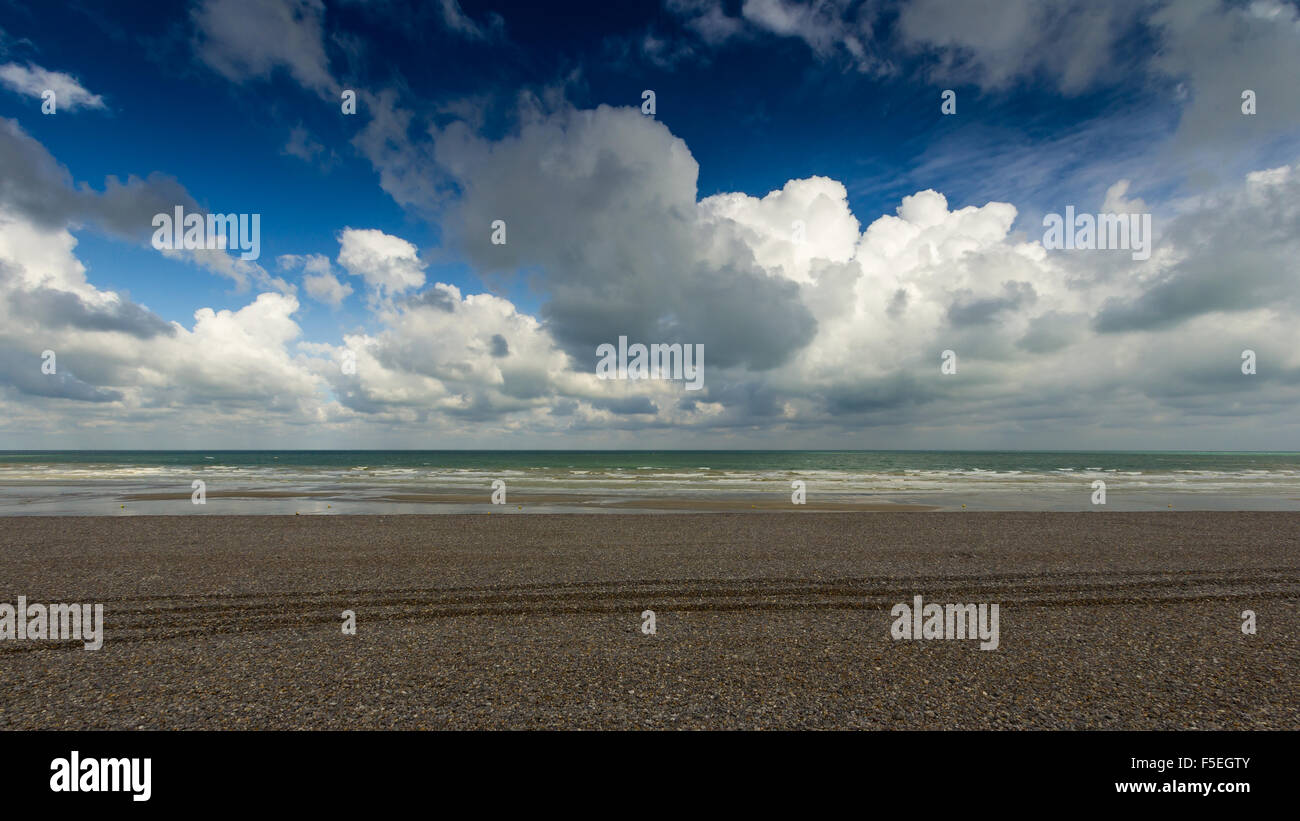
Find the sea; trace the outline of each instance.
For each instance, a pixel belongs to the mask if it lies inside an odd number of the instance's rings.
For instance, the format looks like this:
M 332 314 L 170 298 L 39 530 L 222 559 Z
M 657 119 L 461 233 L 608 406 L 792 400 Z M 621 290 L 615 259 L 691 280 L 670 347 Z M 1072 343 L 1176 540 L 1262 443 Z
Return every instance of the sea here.
M 260 451 L 0 451 L 0 515 L 155 515 L 489 513 L 627 513 L 701 509 L 700 502 L 725 502 L 740 510 L 779 507 L 808 511 L 818 503 L 926 505 L 942 511 L 1023 511 L 1300 510 L 1300 452 L 985 451 L 741 451 L 381 450 Z M 793 504 L 800 488 L 808 505 Z

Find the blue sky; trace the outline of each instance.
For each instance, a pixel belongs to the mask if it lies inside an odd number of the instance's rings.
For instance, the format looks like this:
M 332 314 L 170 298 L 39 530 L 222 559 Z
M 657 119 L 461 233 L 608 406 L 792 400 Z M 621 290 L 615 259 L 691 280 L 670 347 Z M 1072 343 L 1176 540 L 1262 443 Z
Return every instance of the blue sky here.
M 1291 206 L 1291 188 L 1251 192 L 1247 174 L 1291 167 L 1300 155 L 1295 97 L 1284 79 L 1300 62 L 1294 2 L 1239 3 L 974 3 L 750 0 L 540 4 L 292 0 L 0 3 L 0 111 L 17 146 L 64 168 L 73 188 L 103 192 L 112 175 L 142 199 L 179 190 L 209 212 L 261 214 L 260 271 L 239 277 L 184 255 L 164 256 L 148 244 L 150 209 L 112 221 L 71 210 L 55 228 L 74 238 L 85 281 L 42 274 L 34 257 L 8 259 L 30 286 L 62 289 L 88 305 L 119 299 L 180 327 L 162 335 L 188 341 L 200 309 L 236 314 L 270 292 L 290 336 L 275 336 L 276 386 L 301 378 L 300 395 L 255 397 L 235 369 L 163 396 L 169 379 L 94 335 L 106 322 L 47 318 L 51 343 L 9 340 L 14 362 L 59 343 L 72 351 L 113 351 L 112 362 L 84 357 L 75 389 L 37 385 L 7 364 L 6 396 L 24 419 L 92 417 L 132 441 L 159 424 L 177 447 L 187 442 L 186 391 L 215 413 L 216 444 L 252 416 L 274 419 L 266 441 L 324 435 L 425 444 L 429 436 L 561 446 L 604 436 L 686 446 L 841 443 L 846 432 L 875 440 L 949 446 L 1198 444 L 1206 434 L 1233 444 L 1204 409 L 1220 388 L 1211 376 L 1188 405 L 1173 399 L 1198 363 L 1162 362 L 1170 390 L 1155 392 L 1090 371 L 1074 384 L 1127 419 L 1081 432 L 1069 384 L 1043 386 L 1023 424 L 1008 427 L 1005 406 L 1026 395 L 1028 358 L 1061 352 L 1036 342 L 1045 326 L 1075 327 L 1068 346 L 1148 345 L 1173 356 L 1212 319 L 1264 336 L 1289 317 L 1293 266 L 1283 231 L 1266 232 L 1244 263 L 1262 271 L 1240 300 L 1207 287 L 1191 258 L 1213 259 L 1227 248 L 1192 248 L 1215 209 L 1252 207 L 1263 196 Z M 657 392 L 670 386 L 590 384 L 589 342 L 617 332 L 619 316 L 632 334 L 662 327 L 719 351 L 706 399 Z M 1140 269 L 1113 253 L 1048 257 L 1032 275 L 1042 216 L 1071 206 L 1100 213 L 1108 203 L 1153 212 L 1168 253 Z M 825 247 L 786 255 L 761 233 L 793 213 L 764 196 L 802 179 L 827 205 Z M 462 328 L 439 325 L 410 303 L 440 284 L 505 301 Z M 990 365 L 956 394 L 916 374 L 967 338 L 973 359 Z M 503 255 L 484 242 L 491 211 L 517 209 L 531 243 Z M 97 100 L 43 115 L 35 71 L 53 72 Z M 288 256 L 324 258 L 330 280 L 352 289 L 338 304 L 312 297 Z M 857 345 L 876 364 L 833 385 L 826 351 Z M 888 256 L 924 229 L 930 270 L 903 277 Z M 610 272 L 600 267 L 657 253 L 654 242 L 621 241 L 663 216 L 665 260 Z M 1278 352 L 1264 409 L 1285 407 L 1299 361 Z M 531 359 L 485 355 L 500 322 L 517 322 Z M 918 203 L 906 231 L 890 219 L 906 198 L 929 190 L 943 196 L 942 227 Z M 1122 302 L 1146 317 L 1127 341 L 1097 331 Z M 68 196 L 66 183 L 44 180 L 45 192 L 10 190 L 9 215 L 27 219 L 21 203 Z M 348 352 L 374 367 L 345 385 L 322 368 Z M 1008 335 L 1000 344 L 941 319 L 979 314 Z M 597 164 L 591 178 L 563 177 L 546 165 L 559 155 Z M 1240 441 L 1267 446 L 1300 445 L 1293 430 L 1276 443 L 1260 421 Z M 938 409 L 965 401 L 982 408 L 955 426 Z M 552 202 L 573 212 L 564 229 L 541 229 Z M 631 122 L 645 88 L 656 92 L 655 116 Z M 357 115 L 340 113 L 339 90 L 358 91 Z M 1260 95 L 1258 115 L 1240 112 L 1242 88 Z M 692 162 L 651 170 L 682 146 Z M 853 302 L 861 322 L 847 323 L 832 307 Z M 956 91 L 956 115 L 940 113 L 943 90 Z M 0 434 L 0 443 L 25 439 L 21 421 Z M 755 305 L 726 303 L 725 290 L 749 293 Z M 598 223 L 610 234 L 585 239 L 580 225 Z M 347 228 L 358 232 L 352 255 L 340 246 Z M 407 360 L 437 346 L 436 365 Z M 1009 224 L 992 202 L 1015 206 Z M 239 386 L 223 404 L 220 384 Z M 451 338 L 467 353 L 445 354 Z
M 789 180 L 821 174 L 844 182 L 855 214 L 887 213 L 920 182 L 944 192 L 954 207 L 1016 197 L 1024 192 L 997 171 L 975 179 L 961 168 L 943 167 L 919 180 L 906 178 L 938 144 L 1026 141 L 1026 149 L 1101 120 L 1124 119 L 1115 106 L 1165 108 L 1145 118 L 1140 139 L 1155 139 L 1173 128 L 1173 108 L 1152 89 L 1105 88 L 1079 96 L 1061 96 L 1050 82 L 1031 80 L 1009 91 L 984 92 L 977 86 L 929 81 L 915 68 L 897 77 L 865 75 L 840 62 L 822 63 L 799 39 L 759 38 L 708 54 L 705 66 L 688 61 L 664 67 L 634 49 L 646 32 L 684 38 L 683 25 L 655 3 L 578 3 L 559 14 L 532 5 L 462 4 L 469 17 L 485 22 L 493 12 L 511 14 L 498 42 L 469 42 L 448 30 L 431 3 L 426 5 L 418 31 L 397 24 L 399 10 L 422 4 L 380 3 L 331 6 L 326 17 L 329 32 L 345 32 L 362 43 L 353 85 L 403 86 L 413 107 L 434 108 L 441 101 L 483 94 L 503 108 L 519 90 L 561 84 L 575 70 L 582 78 L 566 89 L 575 107 L 640 105 L 643 89 L 656 90 L 659 119 L 688 144 L 700 165 L 699 195 L 738 191 L 760 197 Z M 33 100 L 11 93 L 0 96 L 0 115 L 18 119 L 79 181 L 100 188 L 107 176 L 162 174 L 174 177 L 212 211 L 261 212 L 264 222 L 263 256 L 336 252 L 335 235 L 343 224 L 379 228 L 430 250 L 441 242 L 437 222 L 411 217 L 379 187 L 373 166 L 349 144 L 360 124 L 277 70 L 266 79 L 236 87 L 189 55 L 190 8 L 179 3 L 48 4 L 12 13 L 3 24 L 11 38 L 31 41 L 12 45 L 8 56 L 63 68 L 89 82 L 108 107 L 59 118 L 32 117 Z M 220 279 L 199 277 L 187 264 L 97 240 L 94 230 L 85 230 L 81 257 L 107 287 L 124 290 L 169 320 L 188 321 L 196 297 L 207 306 L 233 308 L 243 303 Z M 329 155 L 314 164 L 283 152 L 292 128 L 305 127 Z M 1070 190 L 1071 180 L 1051 177 L 1034 204 L 1047 208 L 1055 198 L 1099 198 L 1105 190 Z M 979 117 L 938 118 L 939 92 L 950 87 L 958 92 L 961 114 L 978 106 Z M 470 268 L 451 264 L 440 277 L 465 289 L 485 287 Z M 1088 163 L 1083 157 L 1036 157 L 1054 170 Z M 509 111 L 497 112 L 489 132 L 509 129 Z M 332 64 L 348 65 L 343 48 L 327 48 Z M 1104 133 L 1084 145 L 1088 152 L 1106 151 Z

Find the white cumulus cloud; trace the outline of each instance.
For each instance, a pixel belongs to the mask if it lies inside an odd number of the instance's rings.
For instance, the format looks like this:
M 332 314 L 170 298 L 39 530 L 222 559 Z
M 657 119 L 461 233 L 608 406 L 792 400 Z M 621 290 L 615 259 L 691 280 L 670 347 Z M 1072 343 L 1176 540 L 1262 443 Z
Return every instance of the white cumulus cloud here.
M 71 111 L 81 108 L 104 109 L 106 105 L 100 95 L 91 93 L 83 87 L 77 78 L 65 73 L 48 70 L 33 64 L 21 65 L 13 61 L 0 66 L 0 84 L 19 94 L 39 98 L 48 90 L 55 93 L 56 110 L 61 109 Z

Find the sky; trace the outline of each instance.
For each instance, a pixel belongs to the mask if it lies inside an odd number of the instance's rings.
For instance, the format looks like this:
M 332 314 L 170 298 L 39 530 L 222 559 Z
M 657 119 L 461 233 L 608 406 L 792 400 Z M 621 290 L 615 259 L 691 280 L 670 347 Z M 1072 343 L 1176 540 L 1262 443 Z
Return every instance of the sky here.
M 1300 7 L 1292 0 L 811 0 L 514 3 L 461 0 L 197 0 L 182 2 L 0 1 L 0 449 L 470 448 L 836 448 L 1300 450 Z M 633 343 L 703 346 L 698 391 L 681 379 L 602 379 L 600 347 Z M 257 243 L 168 248 L 157 219 L 183 214 L 242 216 Z M 1105 248 L 1059 247 L 1045 227 L 1064 215 L 1118 216 L 1151 232 Z

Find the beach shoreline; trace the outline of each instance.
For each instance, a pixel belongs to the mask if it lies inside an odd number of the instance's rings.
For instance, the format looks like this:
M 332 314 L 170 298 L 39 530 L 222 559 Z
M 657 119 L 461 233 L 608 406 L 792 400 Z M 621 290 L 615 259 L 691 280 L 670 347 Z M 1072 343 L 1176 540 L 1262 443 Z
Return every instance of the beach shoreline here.
M 887 729 L 1300 729 L 1294 683 L 1300 676 L 1300 513 L 752 512 L 691 515 L 514 515 L 6 517 L 0 530 L 0 600 L 103 603 L 104 647 L 0 640 L 0 663 L 11 693 L 0 715 L 4 729 L 760 728 Z M 891 609 L 917 595 L 929 602 L 1000 604 L 1000 645 L 990 652 L 967 640 L 894 640 Z M 343 610 L 356 613 L 356 636 L 341 633 Z M 1257 633 L 1242 633 L 1244 610 L 1257 614 Z M 655 634 L 642 633 L 646 609 L 655 612 Z
M 1300 511 L 1300 453 L 924 451 L 93 451 L 41 452 L 0 451 L 0 516 L 240 515 L 546 513 L 562 514 L 727 511 L 1037 511 L 1070 512 L 1193 510 Z

